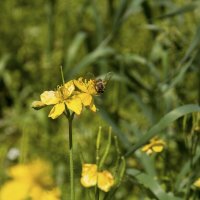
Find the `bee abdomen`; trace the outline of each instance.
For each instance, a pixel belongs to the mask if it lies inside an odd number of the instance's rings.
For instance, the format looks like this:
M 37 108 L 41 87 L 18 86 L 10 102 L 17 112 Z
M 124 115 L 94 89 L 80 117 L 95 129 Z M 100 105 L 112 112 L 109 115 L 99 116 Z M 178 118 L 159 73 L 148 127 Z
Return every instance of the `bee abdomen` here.
M 99 93 L 100 94 L 104 93 L 105 87 L 105 86 L 102 80 L 100 79 L 96 81 L 95 88 L 98 94 Z

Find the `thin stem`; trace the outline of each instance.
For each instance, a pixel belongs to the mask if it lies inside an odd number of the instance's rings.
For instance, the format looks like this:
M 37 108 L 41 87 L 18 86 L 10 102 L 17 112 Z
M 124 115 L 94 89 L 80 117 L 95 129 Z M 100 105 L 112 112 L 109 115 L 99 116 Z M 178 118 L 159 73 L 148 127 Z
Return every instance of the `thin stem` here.
M 101 129 L 103 128 L 99 127 L 97 138 L 96 143 L 96 158 L 97 172 L 99 169 L 99 158 L 100 160 L 99 153 L 101 139 Z M 99 200 L 99 190 L 96 184 L 95 191 L 95 200 Z M 96 178 L 98 179 L 98 177 Z M 98 180 L 96 181 L 98 182 Z
M 73 142 L 72 129 L 72 125 L 74 114 L 73 112 L 68 118 L 69 130 L 69 150 L 70 166 L 70 190 L 71 188 L 70 195 L 71 198 L 69 199 L 73 200 L 75 199 L 74 184 L 74 174 L 73 159 Z
M 27 154 L 28 150 L 27 152 L 29 142 L 28 141 L 29 138 L 27 134 L 28 132 L 27 133 L 27 128 L 25 127 L 23 127 L 22 136 L 20 147 L 20 153 L 21 151 L 20 157 L 20 161 L 19 159 L 20 164 L 21 164 L 25 163 L 27 156 Z
M 96 188 L 95 195 L 95 200 L 99 200 L 99 190 L 96 186 L 95 190 Z
M 109 152 L 111 144 L 111 139 L 112 129 L 113 128 L 109 127 L 108 142 L 106 146 L 106 148 L 103 155 L 101 159 L 98 167 L 100 168 L 98 169 L 101 169 Z
M 62 82 L 64 86 L 65 83 L 63 71 L 62 65 L 60 66 L 61 72 Z
M 96 145 L 96 164 L 98 168 L 99 166 L 99 158 L 100 160 L 99 153 L 101 139 L 101 131 L 102 127 L 99 127 L 97 138 Z
M 200 79 L 198 79 L 198 83 L 199 87 L 197 88 L 199 88 L 198 91 L 198 103 L 200 106 Z M 200 67 L 198 70 L 198 78 L 200 75 Z
M 117 157 L 115 166 L 114 175 L 115 177 L 117 175 L 120 162 L 121 157 L 121 153 L 119 148 L 118 139 L 117 141 L 117 136 L 114 136 L 115 146 L 115 148 L 117 152 Z
M 48 0 L 47 3 L 46 12 L 47 16 L 48 30 L 48 36 L 47 40 L 48 38 L 47 50 L 47 54 L 49 63 L 51 64 L 52 58 L 53 47 L 55 36 L 54 38 L 55 34 L 55 18 L 54 20 L 55 13 L 56 1 L 54 0 Z

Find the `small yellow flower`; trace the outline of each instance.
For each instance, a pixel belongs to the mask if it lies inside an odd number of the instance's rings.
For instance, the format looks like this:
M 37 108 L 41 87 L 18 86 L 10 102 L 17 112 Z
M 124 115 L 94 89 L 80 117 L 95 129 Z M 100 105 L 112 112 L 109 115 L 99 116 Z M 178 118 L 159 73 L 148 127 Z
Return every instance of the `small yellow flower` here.
M 145 152 L 149 155 L 151 155 L 153 153 L 157 153 L 162 152 L 165 146 L 165 142 L 163 140 L 155 138 L 154 138 L 150 140 L 150 143 L 142 147 L 144 148 L 140 149 L 144 152 Z
M 198 188 L 200 189 L 200 178 L 198 178 L 194 183 L 193 185 Z
M 109 171 L 105 170 L 101 172 L 98 172 L 97 169 L 97 165 L 95 164 L 83 164 L 82 168 L 82 172 L 81 183 L 84 187 L 91 187 L 97 185 L 99 189 L 100 189 L 105 192 L 108 192 L 110 189 L 114 184 L 114 179 L 112 175 Z
M 82 168 L 82 172 L 81 183 L 84 187 L 88 187 L 95 186 L 97 183 L 97 165 L 93 164 L 83 164 Z
M 28 192 L 30 189 L 30 185 L 25 182 L 13 180 L 5 183 L 2 187 L 0 191 L 0 199 L 3 200 L 21 200 L 27 198 L 29 196 Z
M 90 109 L 94 112 L 96 112 L 96 107 L 94 103 L 93 96 L 98 94 L 97 93 L 97 92 L 95 88 L 95 81 L 93 80 L 87 80 L 85 79 L 84 81 L 82 77 L 81 77 L 77 80 L 75 80 L 73 81 L 75 86 L 80 90 L 80 93 L 78 95 L 80 98 L 84 106 L 89 106 Z
M 97 177 L 98 181 L 98 187 L 103 191 L 108 192 L 110 189 L 114 184 L 114 179 L 112 175 L 109 171 L 105 170 L 102 172 L 98 172 L 98 179 Z
M 33 200 L 60 200 L 60 190 L 58 188 L 54 188 L 50 190 L 45 190 L 40 187 L 36 186 L 34 187 L 30 190 L 30 195 L 29 195 L 32 199 Z
M 48 116 L 54 119 L 61 115 L 65 110 L 65 106 L 70 110 L 71 110 L 77 114 L 78 115 L 81 113 L 82 109 L 82 104 L 81 100 L 79 96 L 75 94 L 75 87 L 73 83 L 73 81 L 69 81 L 62 86 L 58 87 L 59 88 L 55 91 L 47 91 L 43 92 L 40 96 L 41 101 L 35 101 L 32 103 L 32 107 L 36 109 L 40 109 L 42 107 L 49 105 L 54 105 L 50 112 Z
M 49 174 L 51 173 L 51 169 L 49 165 L 43 161 L 39 160 L 37 160 L 33 162 L 28 164 L 21 164 L 10 168 L 9 173 L 12 179 L 8 181 L 1 187 L 0 192 L 0 199 L 3 200 L 18 200 L 29 199 L 29 198 L 33 200 L 59 200 L 60 198 L 60 190 L 57 188 L 53 187 L 53 181 Z

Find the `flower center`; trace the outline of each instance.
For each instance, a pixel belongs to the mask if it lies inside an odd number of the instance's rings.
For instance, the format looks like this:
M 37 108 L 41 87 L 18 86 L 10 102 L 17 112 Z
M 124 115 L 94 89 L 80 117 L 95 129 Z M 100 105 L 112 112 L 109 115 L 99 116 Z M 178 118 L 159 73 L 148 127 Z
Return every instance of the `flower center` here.
M 68 89 L 63 86 L 60 86 L 57 91 L 57 96 L 60 100 L 60 102 L 62 102 L 68 99 L 70 95 L 70 94 L 68 90 Z

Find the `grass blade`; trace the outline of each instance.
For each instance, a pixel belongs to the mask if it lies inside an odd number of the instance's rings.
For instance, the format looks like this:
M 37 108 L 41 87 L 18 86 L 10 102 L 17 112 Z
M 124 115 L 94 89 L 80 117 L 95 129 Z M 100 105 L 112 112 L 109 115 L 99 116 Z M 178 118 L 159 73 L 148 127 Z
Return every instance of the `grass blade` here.
M 127 169 L 127 172 L 126 172 L 129 176 L 133 176 L 136 180 L 150 190 L 157 198 L 157 199 L 162 200 L 181 200 L 181 198 L 175 197 L 171 194 L 166 193 L 162 188 L 158 182 L 153 176 L 149 175 L 150 174 L 142 173 L 141 171 L 134 169 Z
M 115 134 L 116 134 L 122 144 L 125 148 L 127 148 L 131 145 L 129 141 L 123 133 L 118 126 L 111 117 L 105 109 L 101 108 L 99 111 L 99 113 L 104 120 L 112 127 L 114 135 Z
M 171 17 L 175 17 L 175 16 L 183 14 L 187 12 L 191 12 L 195 10 L 197 8 L 197 4 L 193 3 L 188 5 L 187 5 L 177 9 L 173 11 L 166 14 L 162 15 L 158 17 L 155 18 L 158 19 L 163 19 Z
M 72 43 L 69 48 L 66 56 L 66 62 L 65 60 L 66 66 L 65 70 L 66 72 L 69 68 L 70 69 L 71 66 L 76 57 L 76 56 L 81 45 L 85 39 L 86 38 L 86 34 L 82 32 L 81 32 L 77 34 L 72 42 Z
M 75 76 L 75 75 L 86 67 L 92 64 L 98 60 L 99 59 L 103 57 L 106 57 L 112 55 L 114 51 L 112 48 L 103 46 L 99 46 L 101 47 L 97 48 L 92 52 L 86 56 L 75 66 L 65 75 L 69 78 Z
M 146 143 L 153 137 L 157 135 L 162 133 L 161 131 L 171 124 L 173 122 L 179 118 L 187 114 L 194 112 L 199 112 L 200 110 L 200 106 L 193 104 L 188 104 L 190 105 L 185 105 L 177 108 L 173 110 L 168 113 L 163 117 L 162 117 L 160 121 L 151 128 L 136 144 L 129 148 L 129 149 L 125 155 L 127 157 L 129 156 Z

